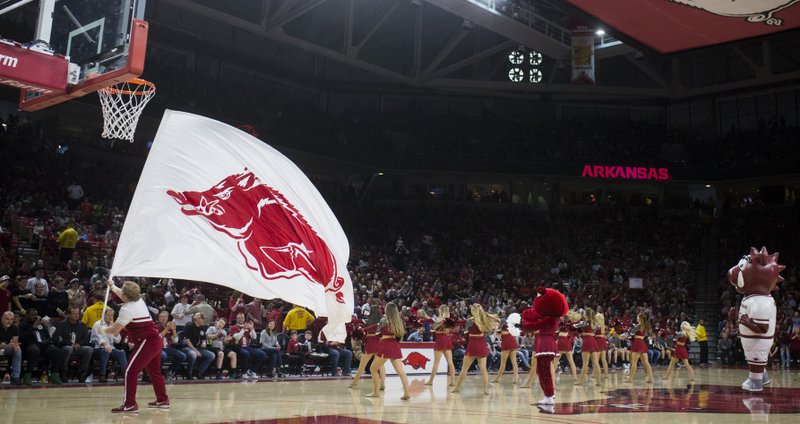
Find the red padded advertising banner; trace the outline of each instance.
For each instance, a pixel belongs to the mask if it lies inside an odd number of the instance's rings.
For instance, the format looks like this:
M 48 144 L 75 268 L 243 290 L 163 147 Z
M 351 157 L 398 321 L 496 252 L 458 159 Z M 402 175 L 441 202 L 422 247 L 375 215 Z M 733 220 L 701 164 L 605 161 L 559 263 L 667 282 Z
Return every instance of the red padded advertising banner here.
M 800 0 L 616 0 L 610 1 L 588 0 L 564 0 L 580 9 L 604 23 L 647 46 L 662 53 L 670 53 L 743 39 L 793 29 L 800 27 Z
M 50 55 L 33 51 L 15 44 L 0 42 L 0 84 L 8 85 L 22 89 L 35 90 L 45 93 L 60 92 L 66 91 L 68 62 L 64 57 Z

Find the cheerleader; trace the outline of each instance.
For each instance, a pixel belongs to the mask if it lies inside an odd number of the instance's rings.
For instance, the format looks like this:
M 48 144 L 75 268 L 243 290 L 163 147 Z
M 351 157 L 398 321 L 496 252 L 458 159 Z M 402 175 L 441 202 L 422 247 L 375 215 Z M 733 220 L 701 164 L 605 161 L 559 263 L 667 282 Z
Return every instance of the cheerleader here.
M 488 395 L 489 378 L 486 366 L 486 359 L 488 355 L 488 350 L 485 338 L 485 333 L 494 329 L 500 323 L 497 315 L 487 313 L 480 304 L 475 303 L 470 307 L 472 315 L 470 319 L 466 321 L 465 328 L 468 333 L 468 341 L 466 353 L 464 357 L 461 372 L 452 393 L 456 393 L 460 392 L 460 388 L 472 363 L 477 360 L 483 381 L 484 389 L 484 395 Z
M 535 331 L 531 333 L 526 333 L 529 338 L 533 340 L 532 343 L 530 369 L 526 381 L 520 388 L 523 389 L 531 388 L 536 374 L 537 366 L 536 345 L 536 338 L 538 335 L 539 331 Z M 552 375 L 555 376 L 554 372 Z M 555 371 L 555 369 L 552 370 Z
M 605 376 L 609 378 L 609 369 L 607 357 L 608 355 L 608 340 L 605 332 L 606 328 L 605 324 L 604 315 L 598 312 L 595 316 L 596 329 L 594 335 L 595 342 L 599 353 L 599 361 L 602 365 Z
M 434 322 L 433 327 L 435 338 L 433 366 L 429 380 L 424 385 L 431 386 L 437 373 L 442 356 L 446 358 L 448 369 L 448 386 L 453 386 L 455 381 L 455 367 L 453 361 L 452 353 L 453 345 L 450 333 L 455 324 L 455 320 L 450 317 L 450 310 L 448 305 L 440 305 L 438 319 Z
M 362 346 L 362 354 L 359 363 L 358 369 L 349 387 L 353 388 L 357 387 L 359 381 L 365 370 L 368 363 L 374 356 L 377 351 L 381 339 L 381 335 L 377 333 L 379 322 L 383 319 L 378 306 L 371 308 L 365 324 L 365 327 L 361 329 L 364 339 Z M 385 371 L 382 366 L 378 371 L 378 375 L 372 374 L 372 379 L 380 379 L 381 383 L 381 390 L 383 390 L 385 377 Z
M 580 320 L 581 316 L 579 312 L 571 309 L 564 318 L 563 316 L 559 329 L 557 342 L 558 352 L 553 362 L 556 366 L 560 363 L 560 359 L 563 354 L 566 357 L 573 379 L 577 380 L 577 370 L 573 356 L 574 334 L 575 333 L 573 325 L 576 322 Z
M 689 323 L 684 320 L 681 324 L 681 331 L 676 334 L 674 353 L 670 359 L 669 365 L 663 379 L 668 379 L 675 364 L 679 359 L 683 361 L 683 363 L 687 370 L 690 378 L 691 383 L 695 383 L 695 376 L 694 371 L 689 361 L 687 348 L 685 347 L 687 340 L 693 343 L 696 339 L 696 329 Z
M 575 325 L 580 331 L 582 338 L 582 346 L 581 350 L 582 362 L 582 368 L 580 376 L 574 385 L 583 385 L 588 372 L 590 359 L 593 367 L 593 377 L 597 386 L 601 385 L 600 376 L 599 353 L 597 344 L 594 337 L 594 331 L 596 316 L 594 310 L 590 308 L 585 308 L 583 315 L 583 320 Z
M 494 379 L 492 379 L 492 383 L 499 383 L 500 379 L 504 372 L 506 367 L 506 362 L 511 358 L 512 371 L 513 371 L 512 385 L 518 384 L 518 375 L 517 352 L 519 348 L 516 337 L 509 332 L 509 328 L 507 323 L 504 323 L 499 331 L 501 336 L 501 353 L 500 366 Z
M 405 328 L 396 304 L 390 302 L 385 305 L 385 316 L 380 320 L 377 330 L 381 337 L 377 347 L 371 368 L 373 391 L 365 396 L 370 397 L 377 397 L 382 381 L 379 373 L 388 359 L 391 362 L 396 372 L 400 377 L 403 386 L 404 394 L 400 400 L 410 400 L 408 380 L 401 361 L 402 355 L 398 339 L 401 339 L 405 333 Z
M 652 331 L 652 327 L 650 323 L 649 319 L 645 313 L 638 313 L 637 320 L 638 325 L 633 329 L 634 333 L 630 349 L 630 373 L 626 376 L 625 383 L 631 383 L 637 371 L 637 365 L 640 359 L 646 371 L 647 375 L 646 383 L 653 383 L 652 370 L 649 362 L 648 353 L 648 349 L 644 339 Z

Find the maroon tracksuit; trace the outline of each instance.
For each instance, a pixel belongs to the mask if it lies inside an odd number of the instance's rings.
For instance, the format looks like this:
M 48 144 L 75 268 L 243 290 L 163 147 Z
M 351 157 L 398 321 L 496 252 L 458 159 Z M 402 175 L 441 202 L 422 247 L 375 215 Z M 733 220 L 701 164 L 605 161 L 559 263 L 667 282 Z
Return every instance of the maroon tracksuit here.
M 157 402 L 168 402 L 164 379 L 161 370 L 161 354 L 163 347 L 162 339 L 156 326 L 152 320 L 143 299 L 137 301 L 125 303 L 121 308 L 117 322 L 125 326 L 125 330 L 128 338 L 134 345 L 129 358 L 124 380 L 125 388 L 124 405 L 128 407 L 137 405 L 136 401 L 137 379 L 140 372 L 145 368 L 151 379 L 156 396 Z

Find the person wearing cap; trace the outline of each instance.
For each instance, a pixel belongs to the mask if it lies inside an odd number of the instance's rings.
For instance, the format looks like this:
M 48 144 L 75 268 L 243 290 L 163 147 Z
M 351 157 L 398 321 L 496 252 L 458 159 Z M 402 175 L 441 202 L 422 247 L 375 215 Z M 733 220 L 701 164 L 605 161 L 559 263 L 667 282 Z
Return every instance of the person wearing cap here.
M 176 330 L 179 334 L 182 332 L 185 326 L 192 322 L 193 314 L 187 314 L 186 310 L 190 307 L 188 303 L 188 297 L 186 294 L 182 294 L 179 299 L 179 303 L 174 306 L 171 312 L 171 315 L 176 324 Z
M 4 276 L 0 276 L 0 315 L 6 312 L 11 310 L 11 304 L 13 296 L 11 291 L 9 288 L 11 278 L 7 275 L 2 275 Z
M 216 316 L 216 312 L 213 307 L 208 304 L 206 298 L 203 294 L 198 294 L 194 295 L 194 300 L 193 304 L 184 311 L 184 315 L 193 315 L 197 313 L 201 313 L 204 317 L 208 317 L 209 322 L 213 322 L 213 317 Z
M 80 310 L 85 310 L 86 306 L 86 293 L 81 285 L 79 278 L 72 278 L 69 283 L 70 288 L 67 291 L 69 308 L 77 308 Z

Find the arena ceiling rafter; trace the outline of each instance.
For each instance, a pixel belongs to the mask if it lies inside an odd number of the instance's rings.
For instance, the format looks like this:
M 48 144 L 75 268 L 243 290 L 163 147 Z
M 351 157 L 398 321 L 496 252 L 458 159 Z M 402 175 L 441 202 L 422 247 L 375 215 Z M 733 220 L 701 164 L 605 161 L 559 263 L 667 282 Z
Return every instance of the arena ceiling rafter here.
M 155 26 L 154 39 L 158 38 L 158 29 L 181 31 L 207 43 L 283 67 L 308 81 L 319 81 L 329 86 L 395 86 L 408 88 L 535 99 L 595 100 L 681 98 L 726 92 L 740 88 L 784 83 L 800 78 L 800 39 L 795 31 L 718 46 L 665 55 L 649 47 L 631 34 L 627 34 L 578 9 L 565 0 L 535 0 L 516 2 L 521 6 L 512 17 L 502 7 L 506 0 L 233 0 L 222 2 L 208 0 L 153 0 L 148 8 L 148 21 Z M 576 16 L 593 26 L 606 28 L 607 36 L 596 44 L 597 86 L 574 85 L 570 83 L 570 41 L 568 29 Z M 543 78 L 541 84 L 515 84 L 508 80 L 505 62 L 509 52 L 521 45 L 544 54 L 542 66 Z

